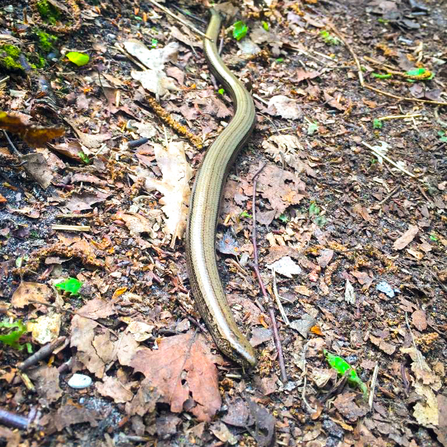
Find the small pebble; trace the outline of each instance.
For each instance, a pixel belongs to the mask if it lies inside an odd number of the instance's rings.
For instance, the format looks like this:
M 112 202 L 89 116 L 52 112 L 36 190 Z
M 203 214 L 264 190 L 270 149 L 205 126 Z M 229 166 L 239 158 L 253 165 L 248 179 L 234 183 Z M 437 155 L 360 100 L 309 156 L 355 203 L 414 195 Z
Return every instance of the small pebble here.
M 6 5 L 4 9 L 6 13 L 11 13 L 11 15 L 14 11 L 14 9 L 13 5 Z
M 380 282 L 376 287 L 376 290 L 385 294 L 389 297 L 392 298 L 395 296 L 395 293 L 393 289 L 388 283 L 383 281 L 384 282 Z
M 68 384 L 71 388 L 78 389 L 83 389 L 89 387 L 92 383 L 92 379 L 88 376 L 81 374 L 76 373 L 69 379 Z

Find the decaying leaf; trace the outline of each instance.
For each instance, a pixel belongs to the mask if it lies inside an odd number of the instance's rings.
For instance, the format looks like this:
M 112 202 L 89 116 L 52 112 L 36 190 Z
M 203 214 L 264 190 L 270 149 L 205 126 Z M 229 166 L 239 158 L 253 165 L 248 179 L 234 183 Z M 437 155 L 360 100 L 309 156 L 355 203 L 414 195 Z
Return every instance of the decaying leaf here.
M 32 125 L 24 123 L 20 117 L 0 111 L 0 129 L 16 134 L 31 146 L 35 147 L 39 147 L 43 146 L 50 141 L 56 138 L 63 136 L 65 132 L 64 128 L 54 127 L 44 127 Z
M 277 273 L 287 277 L 291 279 L 294 275 L 301 274 L 302 270 L 299 265 L 292 260 L 289 256 L 285 256 L 279 260 L 267 266 L 270 269 L 274 269 Z
M 30 304 L 37 304 L 33 302 L 35 301 L 40 302 L 45 304 L 49 304 L 49 301 L 52 295 L 52 291 L 47 285 L 39 283 L 29 282 L 25 282 L 23 281 L 15 291 L 12 297 L 11 302 L 12 306 L 16 308 L 22 308 Z
M 393 247 L 396 250 L 401 250 L 406 247 L 409 243 L 411 243 L 419 231 L 418 227 L 414 225 L 410 225 L 407 231 L 400 237 L 394 242 Z
M 162 181 L 146 175 L 145 186 L 148 191 L 156 189 L 162 193 L 164 197 L 159 201 L 163 205 L 162 209 L 167 217 L 165 231 L 167 234 L 172 235 L 171 246 L 177 238 L 181 238 L 186 227 L 186 220 L 190 194 L 189 181 L 192 175 L 192 171 L 186 159 L 185 152 L 185 144 L 182 142 L 171 142 L 166 148 L 156 143 L 154 149 L 158 165 L 163 174 Z
M 32 336 L 34 341 L 42 345 L 46 344 L 54 340 L 59 336 L 61 324 L 61 314 L 51 312 L 47 314 L 39 316 L 38 318 L 30 322 L 28 322 L 27 326 L 28 330 L 32 332 Z
M 210 421 L 221 405 L 221 398 L 218 386 L 217 370 L 214 364 L 212 355 L 202 336 L 189 333 L 162 339 L 159 343 L 159 349 L 153 351 L 144 347 L 138 351 L 132 360 L 131 365 L 137 372 L 142 372 L 162 396 L 162 401 L 169 404 L 172 412 L 177 413 L 183 411 L 183 407 L 187 399 L 192 397 L 196 405 L 190 410 L 200 421 Z
M 296 100 L 287 97 L 283 95 L 273 96 L 269 101 L 268 108 L 268 113 L 273 116 L 279 116 L 285 119 L 290 119 L 295 120 L 301 118 L 302 112 Z

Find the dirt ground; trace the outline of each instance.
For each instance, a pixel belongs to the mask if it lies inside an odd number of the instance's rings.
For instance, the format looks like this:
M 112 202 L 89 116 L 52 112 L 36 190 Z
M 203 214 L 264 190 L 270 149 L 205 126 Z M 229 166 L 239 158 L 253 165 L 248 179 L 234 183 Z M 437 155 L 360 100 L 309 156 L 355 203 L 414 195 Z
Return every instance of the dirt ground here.
M 199 2 L 165 3 L 163 8 L 148 1 L 0 0 L 0 314 L 0 446 L 283 446 L 330 447 L 447 446 L 446 342 L 447 290 L 447 2 L 430 0 L 352 0 L 340 2 L 322 0 L 221 4 L 217 8 L 228 17 L 220 46 L 225 63 L 252 91 L 258 118 L 252 138 L 237 159 L 226 185 L 216 242 L 220 272 L 235 319 L 257 351 L 258 366 L 246 370 L 218 353 L 195 308 L 186 271 L 184 237 L 190 189 L 205 152 L 233 116 L 231 98 L 209 73 L 199 35 L 166 12 L 171 12 L 204 32 L 208 20 L 207 7 Z M 256 228 L 260 273 L 269 297 L 263 297 L 254 270 L 253 224 Z M 273 307 L 283 353 L 284 369 L 273 338 L 269 309 Z M 256 219 L 253 223 L 253 176 L 262 168 L 255 193 Z

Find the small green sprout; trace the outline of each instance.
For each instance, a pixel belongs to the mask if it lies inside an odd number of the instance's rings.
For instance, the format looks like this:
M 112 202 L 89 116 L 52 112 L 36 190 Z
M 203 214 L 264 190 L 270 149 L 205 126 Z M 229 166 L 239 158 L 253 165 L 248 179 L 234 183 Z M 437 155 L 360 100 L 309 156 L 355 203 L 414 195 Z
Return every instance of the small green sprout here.
M 320 36 L 326 44 L 335 46 L 340 45 L 340 39 L 335 36 L 333 36 L 326 30 L 321 30 L 320 32 Z
M 309 122 L 307 130 L 307 135 L 312 135 L 316 132 L 318 131 L 318 123 L 314 122 Z
M 27 332 L 27 328 L 26 327 L 21 320 L 17 320 L 11 323 L 4 319 L 0 324 L 0 342 L 1 342 L 13 348 L 13 349 L 21 351 L 26 347 L 29 354 L 32 352 L 32 347 L 30 343 L 20 344 L 18 341 L 23 334 Z M 17 330 L 11 330 L 15 328 Z
M 447 136 L 445 131 L 441 130 L 442 131 L 438 131 L 439 141 L 443 143 L 446 143 L 447 141 Z
M 225 93 L 225 89 L 224 88 L 220 88 L 218 91 L 218 92 L 220 95 L 224 95 Z
M 285 223 L 289 222 L 289 217 L 285 214 L 281 214 L 278 218 L 281 222 Z
M 83 163 L 88 164 L 90 163 L 90 159 L 89 158 L 84 152 L 80 151 L 78 154 L 79 157 Z
M 243 21 L 239 21 L 233 24 L 233 37 L 238 41 L 245 37 L 248 31 L 248 27 Z
M 347 380 L 350 385 L 357 386 L 362 392 L 364 397 L 367 398 L 368 396 L 368 388 L 361 380 L 358 376 L 354 368 L 350 367 L 352 366 L 341 357 L 337 356 L 330 353 L 324 348 L 323 352 L 330 366 L 336 370 L 340 376 L 344 376 L 348 374 Z
M 269 31 L 269 24 L 267 22 L 263 21 L 262 24 L 263 29 L 267 31 Z
M 379 119 L 374 119 L 373 122 L 373 129 L 382 129 L 383 125 L 383 121 Z
M 315 202 L 311 202 L 310 206 L 309 207 L 309 216 L 318 216 L 321 212 L 321 210 Z
M 245 218 L 252 218 L 251 214 L 247 213 L 249 212 L 245 210 L 246 211 L 243 211 L 240 215 L 240 217 Z
M 75 278 L 69 278 L 55 285 L 56 288 L 71 294 L 69 295 L 74 296 L 78 296 L 79 294 L 79 290 L 80 290 L 82 286 L 82 282 L 81 282 Z
M 154 38 L 152 38 L 151 43 L 151 48 L 154 49 L 156 48 L 158 44 L 158 40 Z

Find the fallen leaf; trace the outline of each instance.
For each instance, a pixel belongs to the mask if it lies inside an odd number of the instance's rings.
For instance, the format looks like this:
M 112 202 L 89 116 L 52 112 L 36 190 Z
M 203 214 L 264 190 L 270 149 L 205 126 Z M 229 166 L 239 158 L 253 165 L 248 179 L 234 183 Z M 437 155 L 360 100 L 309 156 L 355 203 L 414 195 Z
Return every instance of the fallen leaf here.
M 39 283 L 30 282 L 26 282 L 22 281 L 19 286 L 15 291 L 11 299 L 11 305 L 16 308 L 22 308 L 30 304 L 36 304 L 28 300 L 37 301 L 46 304 L 50 304 L 50 299 L 53 293 L 51 289 L 47 285 Z
M 334 251 L 330 249 L 325 249 L 321 250 L 320 255 L 317 259 L 318 265 L 323 268 L 326 268 L 327 266 L 331 261 L 333 257 L 334 253 Z
M 347 419 L 352 422 L 356 422 L 360 418 L 367 414 L 369 410 L 368 405 L 364 402 L 360 400 L 358 404 L 355 400 L 358 395 L 355 393 L 349 392 L 337 396 L 333 404 L 342 415 Z
M 95 298 L 90 300 L 82 307 L 76 312 L 79 316 L 90 319 L 95 320 L 108 317 L 116 313 L 114 305 L 111 301 L 107 301 L 99 298 Z
M 146 348 L 139 349 L 133 359 L 130 366 L 144 375 L 162 396 L 162 401 L 169 404 L 172 412 L 179 413 L 183 411 L 183 406 L 187 399 L 192 397 L 196 404 L 190 411 L 201 421 L 210 421 L 221 406 L 221 397 L 219 392 L 217 372 L 211 353 L 202 336 L 188 333 L 162 339 L 159 343 L 159 349 L 152 351 Z
M 412 315 L 412 322 L 415 327 L 420 331 L 424 331 L 427 327 L 427 323 L 426 316 L 425 312 L 422 310 L 416 310 Z
M 410 225 L 408 230 L 400 237 L 394 242 L 393 247 L 396 250 L 401 250 L 406 247 L 409 243 L 411 243 L 419 231 L 418 227 L 414 225 Z
M 133 398 L 133 393 L 129 390 L 130 386 L 127 387 L 116 378 L 109 376 L 105 376 L 102 382 L 96 382 L 95 386 L 99 394 L 103 396 L 112 398 L 116 404 L 130 402 Z
M 32 321 L 28 322 L 27 329 L 32 332 L 33 341 L 34 341 L 42 345 L 49 343 L 54 340 L 59 336 L 60 332 L 61 323 L 62 319 L 61 314 L 50 312 L 48 314 L 40 316 Z
M 157 179 L 149 176 L 145 176 L 145 188 L 149 191 L 155 189 L 161 192 L 164 196 L 160 201 L 163 211 L 167 217 L 165 231 L 168 234 L 172 236 L 171 245 L 175 242 L 176 238 L 181 239 L 186 228 L 186 221 L 188 210 L 190 192 L 189 181 L 192 176 L 192 171 L 186 159 L 185 152 L 185 143 L 181 142 L 171 142 L 166 148 L 158 144 L 154 144 L 154 150 L 158 165 L 163 175 L 162 180 Z
M 300 274 L 302 271 L 301 267 L 296 263 L 288 256 L 286 256 L 275 262 L 266 266 L 270 269 L 273 270 L 277 273 L 287 277 L 291 278 L 295 275 Z
M 390 343 L 385 342 L 382 338 L 378 337 L 374 337 L 373 335 L 370 335 L 370 341 L 380 349 L 389 355 L 391 355 L 395 352 L 396 348 L 396 346 Z
M 227 409 L 228 407 L 227 413 L 222 419 L 223 422 L 230 425 L 238 427 L 246 427 L 248 419 L 250 415 L 248 405 L 242 398 L 237 397 L 228 402 Z
M 356 297 L 354 288 L 348 279 L 347 281 L 346 279 L 345 290 L 345 301 L 349 304 L 354 305 L 356 301 Z
M 306 314 L 304 314 L 300 320 L 295 320 L 290 323 L 290 327 L 291 327 L 297 331 L 306 339 L 311 328 L 315 325 L 316 321 L 315 318 L 310 315 Z
M 69 212 L 73 213 L 78 212 L 84 211 L 92 209 L 92 205 L 104 202 L 111 194 L 98 191 L 93 192 L 86 191 L 82 193 L 74 193 L 65 205 L 65 209 Z
M 56 402 L 63 394 L 63 392 L 59 385 L 60 377 L 58 369 L 54 367 L 50 367 L 46 366 L 41 366 L 28 372 L 28 374 L 35 384 L 37 393 L 39 397 L 39 403 L 47 408 L 52 403 Z
M 157 417 L 156 422 L 156 426 L 157 434 L 160 439 L 165 439 L 169 438 L 177 433 L 177 427 L 182 421 L 182 419 L 175 415 L 171 413 L 166 413 Z
M 285 119 L 290 119 L 294 120 L 298 119 L 302 117 L 302 113 L 301 109 L 298 104 L 298 101 L 294 100 L 282 95 L 278 95 L 273 97 L 269 100 L 267 112 L 273 116 L 279 116 Z
M 155 387 L 151 385 L 150 379 L 144 379 L 139 385 L 138 390 L 131 402 L 126 403 L 125 407 L 126 413 L 132 416 L 135 415 L 144 416 L 149 413 L 149 414 L 154 413 L 156 406 L 157 402 L 159 402 L 162 397 Z
M 51 182 L 53 178 L 53 174 L 51 169 L 44 155 L 40 153 L 31 153 L 25 155 L 21 157 L 24 164 L 24 169 L 30 176 L 32 178 L 39 183 L 39 184 L 43 189 L 47 189 Z
M 415 417 L 419 424 L 425 427 L 435 427 L 439 425 L 439 415 L 438 402 L 435 394 L 431 388 L 420 383 L 416 382 L 414 385 L 415 390 L 417 394 L 425 398 L 423 402 L 417 402 L 414 408 L 413 416 Z
M 12 133 L 17 134 L 26 142 L 31 146 L 36 147 L 42 147 L 51 140 L 63 136 L 65 132 L 64 128 L 50 127 L 42 127 L 24 123 L 20 117 L 0 111 L 0 129 L 2 129 Z
M 275 425 L 276 421 L 274 417 L 269 413 L 267 409 L 259 405 L 251 400 L 248 400 L 251 419 L 251 425 L 255 425 L 254 430 L 249 430 L 251 434 L 256 441 L 259 447 L 266 447 L 272 445 L 275 439 Z
M 263 147 L 276 163 L 284 163 L 294 169 L 297 175 L 304 172 L 309 176 L 316 177 L 316 173 L 305 159 L 308 157 L 302 146 L 297 136 L 290 134 L 288 135 L 274 135 L 270 137 L 262 143 Z
M 304 80 L 309 79 L 313 79 L 319 76 L 320 76 L 320 72 L 314 71 L 307 71 L 302 68 L 298 68 L 295 73 L 296 77 L 295 82 L 297 84 Z
M 238 438 L 233 435 L 228 428 L 223 422 L 217 421 L 210 426 L 210 430 L 221 442 L 226 443 L 224 444 L 229 443 L 230 445 L 234 445 L 238 443 Z

